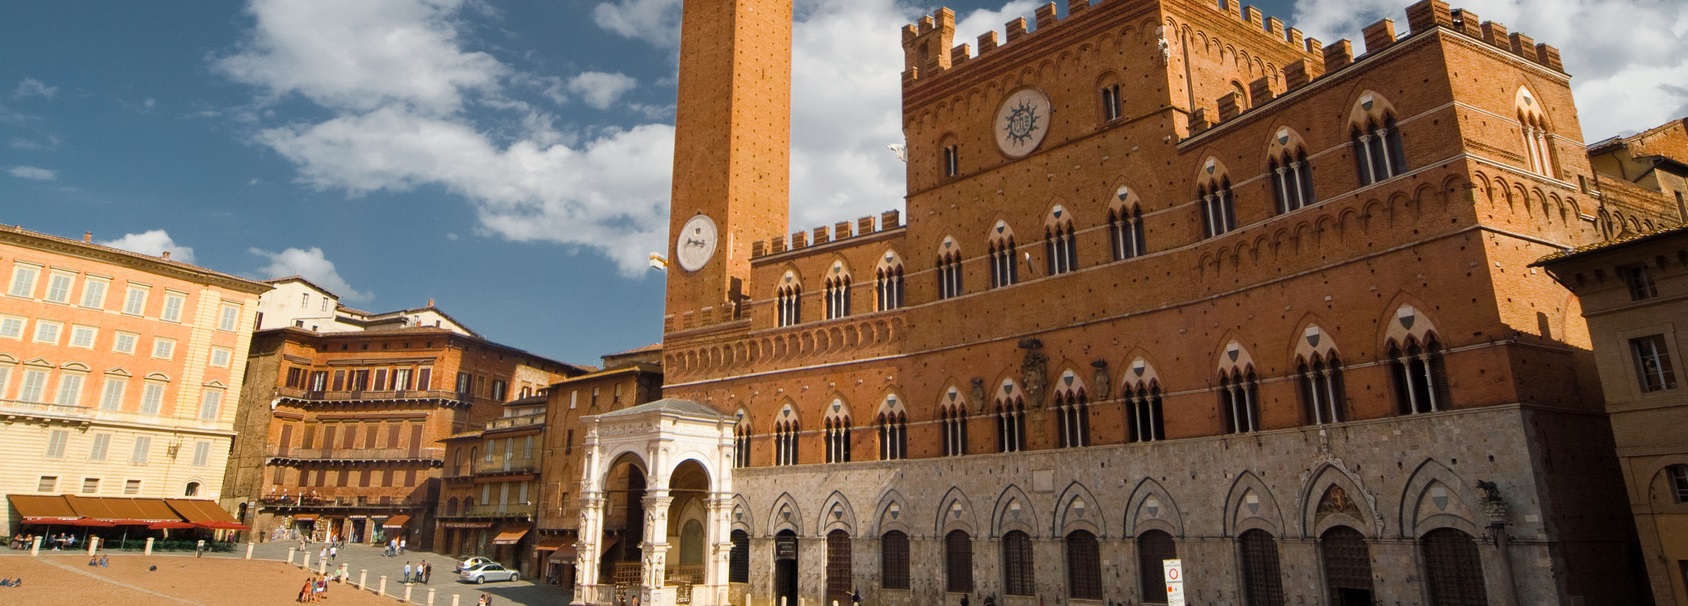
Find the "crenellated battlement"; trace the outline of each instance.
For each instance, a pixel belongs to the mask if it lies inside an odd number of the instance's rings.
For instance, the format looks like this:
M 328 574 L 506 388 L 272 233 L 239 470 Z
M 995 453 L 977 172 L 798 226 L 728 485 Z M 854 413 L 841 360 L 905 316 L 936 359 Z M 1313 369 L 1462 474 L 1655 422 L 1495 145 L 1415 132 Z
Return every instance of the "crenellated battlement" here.
M 1440 28 L 1459 34 L 1562 74 L 1564 70 L 1559 50 L 1519 32 L 1509 33 L 1505 25 L 1489 21 L 1481 21 L 1476 14 L 1464 9 L 1452 9 L 1449 4 L 1440 0 L 1423 0 L 1406 7 L 1409 31 L 1404 35 L 1397 35 L 1393 19 L 1381 19 L 1362 29 L 1363 53 L 1356 54 L 1353 41 L 1344 38 L 1326 46 L 1312 38 L 1305 38 L 1306 50 L 1322 61 L 1302 60 L 1283 65 L 1283 91 L 1275 94 L 1262 78 L 1249 84 L 1252 106 L 1258 106 L 1364 61 L 1408 38 Z M 1247 113 L 1252 107 L 1242 107 L 1243 96 L 1232 93 L 1216 99 L 1217 113 L 1199 109 L 1189 119 L 1193 135 Z M 1289 37 L 1300 38 L 1301 33 L 1291 28 Z M 1238 17 L 1249 21 L 1249 12 Z
M 752 242 L 752 261 L 759 258 L 834 242 L 840 242 L 894 229 L 900 227 L 900 211 L 890 210 L 881 213 L 876 227 L 875 217 L 869 216 L 859 218 L 854 223 L 847 221 L 839 222 L 830 228 L 824 226 L 816 227 L 807 232 L 799 231 L 793 233 L 788 237 L 783 236 L 764 241 Z
M 1053 31 L 1085 13 L 1107 11 L 1128 3 L 1108 2 L 1094 8 L 1089 0 L 1067 0 L 1067 16 L 1058 16 L 1054 1 L 1035 8 L 1034 18 L 1035 29 L 1029 29 L 1024 17 L 1007 22 L 1000 38 L 997 31 L 988 31 L 977 38 L 977 54 L 968 44 L 954 45 L 955 13 L 946 7 L 902 29 L 905 54 L 904 88 L 912 88 L 934 80 L 977 59 L 995 54 L 1024 40 Z M 1354 55 L 1352 41 L 1342 40 L 1328 46 L 1275 17 L 1266 17 L 1258 7 L 1241 5 L 1237 0 L 1219 0 L 1203 3 L 1214 11 L 1260 31 L 1266 37 L 1310 55 L 1311 59 L 1296 67 L 1284 66 L 1285 80 L 1291 90 L 1390 47 L 1405 36 L 1398 36 L 1392 19 L 1382 19 L 1363 29 L 1364 54 Z M 1480 21 L 1476 14 L 1464 9 L 1451 9 L 1448 3 L 1438 0 L 1422 0 L 1406 8 L 1410 36 L 1440 27 L 1475 39 L 1557 72 L 1564 73 L 1559 50 L 1521 33 L 1509 33 L 1503 24 Z

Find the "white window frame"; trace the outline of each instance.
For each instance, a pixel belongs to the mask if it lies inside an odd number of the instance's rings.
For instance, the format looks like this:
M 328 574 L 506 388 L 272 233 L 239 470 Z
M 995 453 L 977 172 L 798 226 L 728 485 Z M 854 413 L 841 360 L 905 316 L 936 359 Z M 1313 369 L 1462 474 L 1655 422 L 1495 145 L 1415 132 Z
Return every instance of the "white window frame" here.
M 109 448 L 112 434 L 108 433 L 98 433 L 93 434 L 88 457 L 90 461 L 106 461 L 109 454 Z
M 104 304 L 110 281 L 108 279 L 89 277 L 84 280 L 83 291 L 80 301 L 81 306 L 87 308 L 102 309 Z
M 232 360 L 232 350 L 221 347 L 211 347 L 210 362 L 212 366 L 225 368 L 229 367 Z
M 56 492 L 56 484 L 57 476 L 39 476 L 37 492 Z
M 67 345 L 72 348 L 93 349 L 97 336 L 98 330 L 96 327 L 83 325 L 72 325 L 71 333 L 71 337 Z
M 135 436 L 130 462 L 137 465 L 145 465 L 150 462 L 151 440 L 151 436 Z
M 62 459 L 69 442 L 69 431 L 60 429 L 50 430 L 49 434 L 44 458 L 51 459 Z
M 165 293 L 163 306 L 161 310 L 160 319 L 169 322 L 180 322 L 187 302 L 187 295 L 183 293 L 167 290 Z
M 20 316 L 0 315 L 0 338 L 4 338 L 21 341 L 23 337 L 24 330 L 27 325 L 27 318 Z
M 112 376 L 107 376 L 102 386 L 100 406 L 101 410 L 115 411 L 121 409 L 124 394 L 126 390 L 127 378 Z
M 140 316 L 144 315 L 147 300 L 150 294 L 150 287 L 132 284 L 127 287 L 124 302 L 122 313 L 130 315 Z
M 64 406 L 79 406 L 80 402 L 83 384 L 85 380 L 85 374 L 78 372 L 61 373 L 58 389 L 56 390 L 55 403 Z
M 32 338 L 32 342 L 41 343 L 46 343 L 54 345 L 58 344 L 63 331 L 63 324 L 55 321 L 37 320 L 34 332 Z
M 203 392 L 200 406 L 199 419 L 206 421 L 215 421 L 221 416 L 221 406 L 223 395 L 223 391 L 218 389 L 208 389 Z
M 9 283 L 7 293 L 10 296 L 25 298 L 32 298 L 34 289 L 43 268 L 37 265 L 20 263 L 15 263 L 11 281 Z
M 237 330 L 239 323 L 240 306 L 234 304 L 224 303 L 220 309 L 218 329 L 231 332 Z
M 141 493 L 142 480 L 134 479 L 125 480 L 125 485 L 123 494 L 128 495 L 133 495 Z
M 100 478 L 84 478 L 80 493 L 81 494 L 98 494 L 100 485 Z
M 208 441 L 196 441 L 192 464 L 195 467 L 207 467 L 209 460 L 211 442 Z
M 158 415 L 162 405 L 167 384 L 157 381 L 147 381 L 143 387 L 143 391 L 140 410 L 141 414 Z
M 55 303 L 69 304 L 71 293 L 74 288 L 75 277 L 72 273 L 54 270 L 49 272 L 48 290 L 44 295 L 44 301 Z
M 35 403 L 43 403 L 46 391 L 48 372 L 44 370 L 33 368 L 28 368 L 23 371 L 22 382 L 17 397 L 19 401 Z
M 135 333 L 125 332 L 120 331 L 115 333 L 113 343 L 113 351 L 119 353 L 132 355 L 134 354 L 138 343 L 139 335 Z
M 168 360 L 173 358 L 176 342 L 175 340 L 163 337 L 155 337 L 151 355 L 152 358 Z

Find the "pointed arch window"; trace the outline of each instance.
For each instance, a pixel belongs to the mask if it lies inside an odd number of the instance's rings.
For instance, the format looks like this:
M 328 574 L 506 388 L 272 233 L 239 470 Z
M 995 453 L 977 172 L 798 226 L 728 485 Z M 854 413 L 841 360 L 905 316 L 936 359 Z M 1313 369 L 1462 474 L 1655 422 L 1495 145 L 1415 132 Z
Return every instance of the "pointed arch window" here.
M 1279 555 L 1274 537 L 1265 531 L 1258 529 L 1252 529 L 1240 534 L 1238 541 L 1241 558 L 1245 603 L 1249 606 L 1281 606 L 1285 604 Z
M 947 592 L 969 593 L 973 591 L 973 555 L 970 535 L 962 530 L 953 530 L 946 534 L 944 542 L 945 554 L 945 586 Z
M 1316 200 L 1313 191 L 1311 168 L 1304 149 L 1298 148 L 1293 150 L 1286 150 L 1270 160 L 1270 171 L 1278 214 L 1289 213 L 1314 204 Z
M 1198 196 L 1203 208 L 1204 233 L 1205 237 L 1215 237 L 1237 229 L 1231 185 L 1228 176 L 1205 183 L 1198 188 Z
M 1551 134 L 1547 126 L 1547 121 L 1538 102 L 1528 89 L 1520 88 L 1515 101 L 1526 157 L 1531 171 L 1550 178 L 1556 178 L 1552 157 Z
M 944 406 L 940 410 L 940 418 L 943 435 L 943 456 L 959 456 L 967 454 L 967 416 L 964 405 Z
M 794 282 L 777 288 L 776 302 L 778 317 L 778 327 L 791 326 L 801 322 L 801 285 Z
M 837 274 L 828 278 L 825 283 L 826 295 L 826 319 L 837 319 L 851 316 L 850 284 L 852 280 L 848 274 Z
M 881 264 L 876 270 L 876 310 L 881 311 L 896 309 L 903 307 L 904 303 L 904 270 L 901 262 Z
M 994 239 L 989 243 L 988 248 L 991 272 L 991 288 L 997 288 L 1009 286 L 1015 284 L 1018 279 L 1016 252 L 1017 248 L 1012 235 L 1006 237 Z
M 999 399 L 996 404 L 997 428 L 999 452 L 1007 453 L 1024 451 L 1026 447 L 1026 422 L 1024 404 L 1022 399 L 1018 397 Z
M 906 590 L 910 588 L 910 559 L 909 540 L 907 534 L 893 529 L 882 535 L 880 543 L 881 553 L 881 571 L 882 587 L 886 589 L 899 589 Z
M 1060 435 L 1059 444 L 1061 448 L 1072 448 L 1088 446 L 1090 442 L 1088 415 L 1088 402 L 1086 394 L 1082 391 L 1057 393 L 1055 397 L 1055 406 L 1058 418 Z
M 742 420 L 735 429 L 735 436 L 734 459 L 735 467 L 744 468 L 751 466 L 751 443 L 752 431 L 749 423 Z
M 1369 549 L 1364 537 L 1358 530 L 1345 526 L 1335 526 L 1326 531 L 1319 539 L 1319 549 L 1324 564 L 1325 582 L 1331 604 L 1372 603 L 1373 592 L 1372 571 Z
M 776 465 L 796 465 L 799 461 L 798 437 L 800 432 L 798 422 L 794 419 L 787 421 L 783 421 L 776 424 L 775 440 L 776 444 Z
M 1381 121 L 1369 117 L 1364 124 L 1355 124 L 1351 129 L 1351 141 L 1354 147 L 1359 181 L 1362 186 L 1389 179 L 1406 171 L 1403 144 L 1393 115 L 1385 113 Z
M 1443 366 L 1442 349 L 1434 334 L 1427 334 L 1422 342 L 1415 336 L 1408 336 L 1404 345 L 1390 339 L 1388 351 L 1395 395 L 1400 414 L 1418 414 L 1445 410 L 1451 407 L 1447 395 L 1445 370 Z
M 943 146 L 943 177 L 954 177 L 959 175 L 959 146 L 953 143 Z
M 1429 591 L 1428 603 L 1433 606 L 1461 606 L 1469 604 L 1487 604 L 1485 583 L 1480 556 L 1474 540 L 1470 535 L 1454 528 L 1440 528 L 1426 533 L 1420 540 L 1420 548 L 1424 570 L 1425 583 Z
M 963 294 L 962 270 L 962 260 L 959 251 L 953 249 L 940 254 L 937 263 L 937 271 L 939 299 L 945 299 L 957 297 Z
M 907 458 L 907 425 L 906 414 L 899 412 L 886 412 L 879 415 L 878 422 L 880 460 L 900 460 Z
M 851 419 L 847 416 L 829 416 L 825 422 L 826 463 L 845 463 L 851 461 Z
M 1128 208 L 1122 208 L 1110 211 L 1108 219 L 1113 256 L 1114 260 L 1125 260 L 1145 254 L 1144 227 L 1140 207 L 1134 205 Z
M 1257 381 L 1253 368 L 1249 367 L 1246 371 L 1241 369 L 1232 369 L 1229 373 L 1221 372 L 1220 379 L 1220 405 L 1226 432 L 1236 434 L 1259 431 L 1259 410 Z
M 730 534 L 732 546 L 729 553 L 729 582 L 736 583 L 749 583 L 749 535 L 745 530 L 733 529 Z
M 1343 382 L 1341 361 L 1335 352 L 1312 354 L 1311 359 L 1304 357 L 1299 359 L 1298 378 L 1305 417 L 1310 424 L 1323 424 L 1347 421 L 1345 388 Z
M 1111 83 L 1102 87 L 1099 92 L 1102 108 L 1102 117 L 1104 122 L 1109 122 L 1117 120 L 1122 116 L 1122 104 L 1120 85 Z
M 1068 534 L 1063 542 L 1066 554 L 1067 577 L 1070 599 L 1101 600 L 1103 596 L 1101 578 L 1099 548 L 1096 535 L 1084 530 L 1077 530 Z
M 1163 560 L 1178 559 L 1178 554 L 1175 541 L 1170 534 L 1159 530 L 1148 530 L 1139 535 L 1136 542 L 1139 556 L 1139 577 L 1141 596 L 1165 596 Z M 1146 598 L 1144 603 L 1155 603 L 1155 600 Z
M 1076 235 L 1071 218 L 1064 209 L 1057 207 L 1046 228 L 1046 249 L 1047 275 L 1053 276 L 1075 271 L 1078 261 Z
M 1165 440 L 1165 433 L 1162 406 L 1162 394 L 1157 382 L 1138 383 L 1134 386 L 1128 386 L 1124 395 L 1128 418 L 1129 442 L 1144 442 Z

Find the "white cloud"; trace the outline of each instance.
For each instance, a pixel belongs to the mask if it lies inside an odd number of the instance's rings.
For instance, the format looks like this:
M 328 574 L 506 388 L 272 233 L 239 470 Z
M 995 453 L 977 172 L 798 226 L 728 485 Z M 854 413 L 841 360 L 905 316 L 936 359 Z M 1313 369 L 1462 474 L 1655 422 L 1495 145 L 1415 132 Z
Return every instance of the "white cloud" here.
M 187 263 L 194 263 L 194 252 L 192 248 L 176 244 L 166 230 L 157 229 L 139 233 L 131 233 L 114 240 L 98 242 L 102 245 L 143 254 L 158 256 L 167 251 L 171 253 L 171 260 Z
M 1454 4 L 1477 14 L 1483 19 L 1505 24 L 1511 32 L 1524 32 L 1537 41 L 1560 48 L 1566 71 L 1575 77 L 1572 81 L 1586 142 L 1649 128 L 1688 113 L 1688 91 L 1681 84 L 1688 81 L 1688 14 L 1679 3 L 1637 0 L 1464 0 Z M 1384 17 L 1395 19 L 1400 30 L 1405 30 L 1403 3 L 1390 0 L 1297 0 L 1294 24 L 1311 36 L 1330 42 L 1346 37 L 1361 45 L 1361 27 Z
M 608 109 L 623 95 L 638 85 L 635 79 L 624 74 L 589 71 L 579 74 L 568 82 L 568 90 L 582 98 L 589 106 L 601 110 Z
M 216 61 L 216 67 L 233 79 L 267 89 L 275 97 L 297 93 L 322 106 L 341 110 L 368 111 L 394 104 L 436 115 L 449 114 L 461 109 L 466 91 L 495 92 L 506 68 L 487 53 L 466 51 L 459 45 L 457 15 L 465 0 L 316 0 L 312 1 L 253 0 L 248 9 L 257 23 L 240 52 Z
M 596 24 L 602 28 L 626 37 L 644 40 L 662 48 L 674 48 L 678 46 L 679 37 L 681 0 L 615 0 L 598 4 L 593 11 Z
M 55 180 L 57 176 L 57 171 L 33 166 L 13 166 L 7 170 L 11 176 L 24 179 L 37 180 Z
M 48 99 L 54 98 L 59 91 L 59 88 L 45 84 L 42 81 L 31 78 L 25 78 L 19 82 L 13 93 L 13 97 L 19 99 L 32 96 L 37 96 Z
M 322 250 L 316 246 L 308 249 L 291 248 L 278 252 L 270 252 L 255 248 L 248 249 L 250 253 L 267 259 L 270 263 L 257 271 L 267 278 L 279 278 L 297 275 L 317 284 L 347 300 L 356 301 L 368 301 L 373 299 L 373 293 L 356 290 L 338 273 L 334 263 L 327 259 Z

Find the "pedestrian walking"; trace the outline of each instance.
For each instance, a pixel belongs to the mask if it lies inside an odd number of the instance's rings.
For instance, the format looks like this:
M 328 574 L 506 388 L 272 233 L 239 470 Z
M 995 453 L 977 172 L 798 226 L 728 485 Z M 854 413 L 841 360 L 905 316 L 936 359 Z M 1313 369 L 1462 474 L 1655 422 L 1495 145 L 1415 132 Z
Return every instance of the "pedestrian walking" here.
M 311 580 L 308 578 L 305 584 L 301 587 L 296 601 L 300 603 L 305 603 L 309 601 L 313 594 L 313 588 Z
M 403 582 L 407 584 L 411 583 L 411 578 L 413 570 L 411 563 L 407 561 L 404 566 L 403 573 L 404 571 Z
M 328 560 L 329 552 L 329 548 L 325 546 L 319 550 L 318 561 L 323 561 Z
M 332 560 L 337 560 L 337 553 L 338 549 L 336 545 L 328 549 L 330 558 Z
M 431 572 L 432 568 L 430 562 L 424 561 L 422 564 L 422 580 L 423 584 L 428 584 L 431 577 Z
M 406 540 L 401 538 L 398 542 L 398 554 L 404 554 L 406 550 Z

